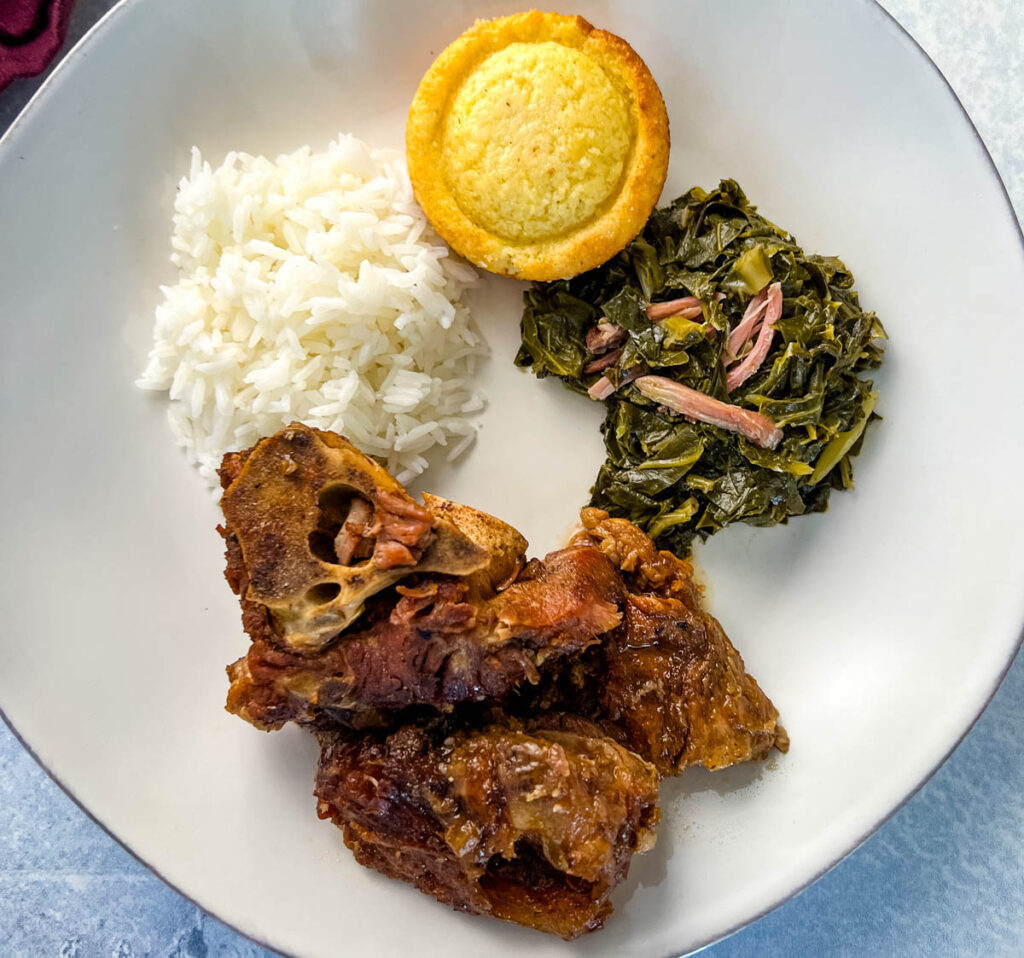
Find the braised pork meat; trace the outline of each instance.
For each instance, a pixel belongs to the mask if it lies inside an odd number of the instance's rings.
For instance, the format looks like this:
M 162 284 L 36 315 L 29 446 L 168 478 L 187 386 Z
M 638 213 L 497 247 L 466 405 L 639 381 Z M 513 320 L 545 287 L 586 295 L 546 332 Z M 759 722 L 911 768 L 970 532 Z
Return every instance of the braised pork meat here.
M 764 758 L 774 747 L 785 752 L 789 741 L 773 704 L 746 670 L 742 659 L 717 620 L 702 608 L 700 588 L 693 582 L 693 566 L 670 553 L 657 550 L 649 538 L 633 524 L 591 507 L 582 511 L 583 530 L 572 541 L 597 546 L 621 572 L 625 593 L 622 625 L 607 637 L 598 653 L 562 687 L 560 707 L 575 699 L 576 707 L 619 733 L 627 746 L 654 764 L 662 775 L 675 775 L 691 764 L 716 769 L 752 759 Z
M 455 728 L 442 719 L 424 726 L 407 726 L 389 735 L 335 730 L 320 733 L 322 752 L 316 783 L 319 815 L 342 828 L 345 842 L 361 864 L 403 880 L 458 910 L 506 919 L 570 939 L 600 927 L 611 910 L 610 893 L 626 875 L 632 855 L 652 847 L 657 819 L 658 774 L 653 767 L 582 719 L 551 715 L 526 723 L 494 713 L 475 727 Z
M 389 713 L 416 705 L 442 709 L 461 702 L 504 701 L 518 684 L 538 682 L 542 672 L 594 645 L 621 621 L 622 587 L 613 565 L 594 546 L 582 545 L 561 550 L 526 565 L 500 593 L 472 579 L 427 576 L 378 596 L 367 613 L 338 640 L 315 655 L 302 654 L 276 643 L 270 618 L 251 610 L 246 620 L 253 642 L 246 656 L 230 667 L 229 710 L 263 729 L 277 728 L 289 720 L 307 724 L 324 715 L 344 724 L 362 726 L 387 721 Z M 238 565 L 237 550 L 228 542 L 229 576 L 244 594 L 244 570 Z
M 228 709 L 263 731 L 296 722 L 318 735 L 322 751 L 315 787 L 320 817 L 335 822 L 359 863 L 415 886 L 458 910 L 502 918 L 570 939 L 601 926 L 633 856 L 653 846 L 659 776 L 677 775 L 692 764 L 717 769 L 789 746 L 775 709 L 716 620 L 705 610 L 689 564 L 657 548 L 636 526 L 595 509 L 582 510 L 582 528 L 564 549 L 527 561 L 527 542 L 513 526 L 470 507 L 427 494 L 417 503 L 387 472 L 340 437 L 295 424 L 244 452 L 226 455 L 221 468 L 227 581 L 239 598 L 250 649 L 229 668 Z
M 248 654 L 228 668 L 231 684 L 227 708 L 262 729 L 277 728 L 289 720 L 308 724 L 323 715 L 353 727 L 385 723 L 393 713 L 415 705 L 443 709 L 460 702 L 505 699 L 519 683 L 537 683 L 542 671 L 594 644 L 621 621 L 622 589 L 618 574 L 599 549 L 584 543 L 526 563 L 526 540 L 512 526 L 477 510 L 429 494 L 420 506 L 380 466 L 339 437 L 295 424 L 244 454 L 226 457 L 221 469 L 228 583 L 241 599 L 244 626 L 252 641 Z M 344 492 L 350 503 L 346 517 L 332 524 L 325 489 L 335 502 Z

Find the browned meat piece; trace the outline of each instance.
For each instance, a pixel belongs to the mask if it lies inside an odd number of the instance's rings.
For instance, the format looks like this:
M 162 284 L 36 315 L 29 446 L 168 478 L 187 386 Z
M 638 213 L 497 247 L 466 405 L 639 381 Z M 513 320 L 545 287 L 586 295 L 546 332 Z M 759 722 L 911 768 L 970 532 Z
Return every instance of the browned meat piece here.
M 244 628 L 253 641 L 247 655 L 229 667 L 228 709 L 263 730 L 297 721 L 318 733 L 322 751 L 316 786 L 319 816 L 337 824 L 359 863 L 409 883 L 458 910 L 502 918 L 570 939 L 600 927 L 611 910 L 610 893 L 626 875 L 632 855 L 654 845 L 658 779 L 697 763 L 715 769 L 789 746 L 775 710 L 714 618 L 704 611 L 690 565 L 656 548 L 638 528 L 592 508 L 582 511 L 583 529 L 567 548 L 527 562 L 525 539 L 509 525 L 469 507 L 426 494 L 419 505 L 386 472 L 340 437 L 294 424 L 250 450 L 225 456 L 221 470 L 228 583 L 240 598 Z
M 397 586 L 374 601 L 362 621 L 317 655 L 305 655 L 274 645 L 269 618 L 250 606 L 243 620 L 254 642 L 246 656 L 227 669 L 232 682 L 227 708 L 260 728 L 279 728 L 285 721 L 310 722 L 324 715 L 351 725 L 375 724 L 382 714 L 419 704 L 441 708 L 460 702 L 505 699 L 519 682 L 536 683 L 542 670 L 593 645 L 621 621 L 622 592 L 619 577 L 610 562 L 592 545 L 567 548 L 525 566 L 517 580 L 500 592 L 481 593 L 490 583 L 476 581 L 481 572 L 465 579 L 423 577 L 415 584 Z M 228 578 L 237 591 L 245 592 L 244 566 L 239 560 L 238 547 L 228 538 Z
M 334 731 L 320 734 L 322 753 L 316 784 L 319 816 L 342 827 L 345 842 L 361 864 L 407 882 L 457 910 L 499 917 L 570 939 L 600 927 L 612 909 L 609 894 L 626 875 L 632 854 L 652 848 L 657 820 L 657 770 L 581 719 L 554 716 L 526 723 L 494 715 L 482 728 L 453 730 L 443 721 L 426 727 L 407 726 L 388 736 Z
M 604 643 L 603 653 L 592 660 L 591 671 L 579 670 L 573 683 L 579 691 L 576 707 L 601 719 L 611 731 L 618 729 L 625 744 L 658 767 L 662 775 L 676 775 L 691 764 L 713 769 L 766 756 L 773 747 L 786 752 L 789 738 L 777 721 L 778 711 L 744 667 L 743 661 L 716 620 L 701 607 L 699 590 L 692 580 L 692 566 L 669 553 L 657 550 L 646 535 L 626 520 L 612 519 L 600 510 L 589 508 L 582 511 L 583 530 L 573 542 L 595 544 L 620 569 L 627 593 L 623 623 Z M 565 708 L 565 693 L 559 695 Z
M 294 423 L 245 453 L 225 456 L 221 471 L 226 535 L 236 539 L 249 581 L 242 600 L 263 607 L 271 618 L 276 643 L 300 650 L 321 649 L 360 615 L 368 598 L 415 571 L 466 575 L 486 566 L 489 556 L 447 521 L 414 501 L 388 472 L 339 436 Z

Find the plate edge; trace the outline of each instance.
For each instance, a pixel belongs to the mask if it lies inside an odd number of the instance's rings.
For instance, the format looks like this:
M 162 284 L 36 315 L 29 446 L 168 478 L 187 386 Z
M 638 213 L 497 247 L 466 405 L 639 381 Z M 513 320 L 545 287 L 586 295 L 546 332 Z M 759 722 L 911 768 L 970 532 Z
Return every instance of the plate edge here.
M 990 704 L 1024 646 L 1024 623 L 1022 623 L 1015 645 L 980 708 L 951 746 L 897 805 L 865 831 L 845 852 L 798 887 L 750 917 L 692 947 L 686 952 L 670 951 L 662 958 L 685 958 L 703 951 L 737 933 L 797 897 L 848 858 L 910 802 L 948 760 L 975 726 Z M 19 732 L 0 704 L 0 719 L 29 756 L 85 816 L 153 875 L 192 905 L 252 943 L 285 958 L 303 958 L 298 953 L 282 951 L 243 930 L 206 908 L 162 874 L 156 867 L 147 861 L 84 805 L 58 775 L 54 773 Z M 861 0 L 872 15 L 880 15 L 887 28 L 895 31 L 940 79 L 968 126 L 999 188 L 1024 255 L 1024 230 L 999 170 L 978 129 L 955 89 L 935 61 L 905 26 L 878 0 Z M 9 147 L 9 143 L 37 102 L 48 96 L 55 80 L 73 60 L 77 60 L 102 32 L 129 7 L 136 5 L 144 0 L 119 0 L 63 55 L 53 70 L 20 111 L 0 138 L 0 153 Z

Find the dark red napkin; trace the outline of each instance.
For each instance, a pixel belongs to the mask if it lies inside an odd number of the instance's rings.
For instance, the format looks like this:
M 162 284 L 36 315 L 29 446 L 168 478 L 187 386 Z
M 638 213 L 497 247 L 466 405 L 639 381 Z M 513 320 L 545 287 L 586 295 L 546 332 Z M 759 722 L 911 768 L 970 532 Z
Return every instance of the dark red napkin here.
M 62 45 L 73 0 L 0 0 L 0 91 L 14 78 L 36 75 L 45 69 Z

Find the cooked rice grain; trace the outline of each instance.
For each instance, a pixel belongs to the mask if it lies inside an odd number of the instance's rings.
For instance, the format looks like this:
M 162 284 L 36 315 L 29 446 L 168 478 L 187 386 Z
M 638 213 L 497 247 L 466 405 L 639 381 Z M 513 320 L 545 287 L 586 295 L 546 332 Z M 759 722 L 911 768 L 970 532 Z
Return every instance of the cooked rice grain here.
M 163 301 L 156 310 L 153 348 L 138 386 L 170 393 L 169 418 L 174 435 L 212 487 L 217 488 L 216 469 L 225 451 L 246 448 L 293 420 L 342 433 L 368 454 L 381 457 L 403 483 L 427 468 L 426 453 L 440 443 L 454 459 L 470 445 L 476 430 L 467 416 L 483 407 L 482 398 L 470 387 L 476 363 L 487 351 L 467 312 L 464 293 L 477 277 L 471 267 L 453 260 L 415 202 L 400 153 L 373 149 L 345 134 L 317 155 L 308 146 L 274 160 L 232 152 L 216 170 L 193 148 L 190 174 L 181 181 L 175 203 L 171 257 L 180 274 L 177 284 L 162 288 Z

